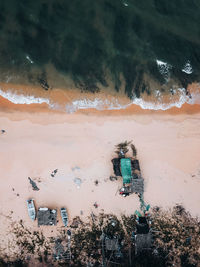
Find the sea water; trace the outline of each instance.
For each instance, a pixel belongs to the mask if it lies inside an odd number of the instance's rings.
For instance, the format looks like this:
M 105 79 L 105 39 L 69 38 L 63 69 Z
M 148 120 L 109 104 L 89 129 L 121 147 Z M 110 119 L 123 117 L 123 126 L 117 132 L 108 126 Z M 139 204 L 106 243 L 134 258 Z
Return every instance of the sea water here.
M 87 107 L 104 107 L 116 109 L 125 108 L 128 104 L 124 106 L 118 103 L 116 99 L 111 103 L 105 100 L 99 99 L 98 94 L 103 88 L 108 94 L 112 90 L 127 95 L 132 103 L 139 104 L 142 108 L 159 109 L 167 109 L 174 105 L 179 107 L 186 102 L 190 103 L 193 101 L 186 95 L 188 83 L 199 82 L 200 60 L 200 5 L 198 0 L 176 0 L 172 1 L 162 0 L 95 0 L 50 0 L 19 0 L 0 0 L 0 82 L 26 84 L 40 86 L 44 91 L 59 87 L 66 91 L 72 85 L 80 90 L 80 97 L 67 106 L 66 110 L 75 110 Z M 15 103 L 46 103 L 53 106 L 50 100 L 44 97 L 16 94 L 12 90 L 8 92 L 0 91 L 0 95 Z M 180 96 L 179 100 L 164 106 L 162 102 L 157 101 L 163 94 L 176 95 L 177 92 Z M 146 103 L 143 98 L 144 93 L 155 97 L 155 103 Z M 93 100 L 86 99 L 82 92 L 90 92 L 95 94 Z

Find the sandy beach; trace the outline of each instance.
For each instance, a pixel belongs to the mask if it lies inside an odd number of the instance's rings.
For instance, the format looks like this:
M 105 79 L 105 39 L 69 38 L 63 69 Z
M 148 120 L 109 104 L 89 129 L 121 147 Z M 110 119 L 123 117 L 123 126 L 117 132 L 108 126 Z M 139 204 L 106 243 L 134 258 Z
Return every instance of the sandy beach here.
M 118 190 L 122 183 L 121 179 L 112 183 L 108 177 L 113 174 L 111 160 L 115 155 L 115 145 L 126 140 L 132 140 L 138 151 L 138 157 L 145 182 L 145 188 L 144 197 L 146 202 L 152 206 L 159 206 L 167 209 L 171 208 L 176 204 L 181 204 L 194 216 L 200 216 L 199 204 L 200 200 L 200 162 L 199 158 L 200 144 L 200 117 L 198 105 L 190 106 L 185 105 L 182 109 L 158 112 L 149 111 L 139 112 L 121 111 L 100 112 L 92 110 L 86 110 L 71 114 L 67 114 L 46 110 L 45 105 L 16 105 L 21 107 L 17 110 L 9 109 L 6 100 L 1 100 L 0 127 L 7 132 L 0 134 L 0 145 L 1 149 L 0 158 L 1 179 L 0 212 L 0 241 L 1 247 L 9 246 L 8 233 L 13 222 L 23 220 L 25 227 L 37 228 L 37 223 L 29 220 L 26 204 L 27 198 L 34 198 L 37 208 L 42 206 L 52 208 L 66 207 L 69 213 L 70 220 L 77 215 L 84 219 L 93 211 L 96 215 L 100 212 L 132 215 L 139 206 L 138 196 L 134 195 L 124 198 L 118 194 Z M 40 190 L 34 192 L 29 182 L 28 176 L 35 181 Z M 51 176 L 52 170 L 58 169 L 55 178 Z M 59 214 L 58 221 L 58 226 L 63 225 Z M 75 181 L 78 177 L 82 183 L 78 186 Z M 93 205 L 96 201 L 100 205 L 97 209 Z M 14 103 L 9 105 L 14 108 Z M 94 184 L 98 179 L 98 185 Z

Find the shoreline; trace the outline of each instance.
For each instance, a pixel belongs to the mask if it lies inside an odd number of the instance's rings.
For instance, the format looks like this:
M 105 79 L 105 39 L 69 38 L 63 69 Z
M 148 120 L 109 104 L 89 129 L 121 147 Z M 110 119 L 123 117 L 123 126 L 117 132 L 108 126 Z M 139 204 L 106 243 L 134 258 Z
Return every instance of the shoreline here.
M 200 89 L 199 84 L 193 84 L 187 89 L 196 100 L 188 98 L 182 95 L 171 98 L 172 96 L 163 95 L 161 104 L 159 104 L 160 99 L 152 96 L 143 95 L 144 104 L 138 99 L 138 104 L 130 102 L 130 99 L 123 95 L 112 91 L 111 94 L 102 91 L 100 94 L 82 93 L 77 89 L 70 89 L 66 90 L 60 89 L 55 89 L 47 91 L 39 87 L 23 85 L 8 84 L 0 83 L 0 89 L 4 95 L 4 97 L 0 95 L 0 111 L 7 112 L 16 112 L 16 111 L 29 113 L 36 112 L 42 113 L 69 114 L 73 113 L 99 116 L 108 116 L 145 115 L 164 115 L 193 114 L 200 113 Z M 151 102 L 156 108 L 150 107 Z M 176 99 L 182 102 L 176 104 Z M 161 108 L 161 105 L 165 107 L 169 106 L 169 108 Z M 147 107 L 141 107 L 146 104 L 147 104 Z M 156 101 L 154 105 L 154 101 Z

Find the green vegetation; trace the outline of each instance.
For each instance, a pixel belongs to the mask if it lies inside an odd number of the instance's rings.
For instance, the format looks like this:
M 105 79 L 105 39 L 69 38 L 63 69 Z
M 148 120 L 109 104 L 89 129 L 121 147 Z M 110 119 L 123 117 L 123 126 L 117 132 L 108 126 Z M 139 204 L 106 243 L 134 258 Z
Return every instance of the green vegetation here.
M 200 252 L 199 254 L 200 242 L 199 238 L 200 230 L 200 223 L 197 218 L 192 218 L 190 214 L 181 206 L 176 206 L 170 211 L 164 211 L 157 207 L 153 208 L 151 215 L 152 226 L 151 227 L 154 239 L 152 250 L 147 252 L 144 251 L 141 255 L 135 255 L 132 234 L 136 226 L 136 215 L 128 216 L 123 215 L 119 218 L 112 214 L 104 214 L 102 213 L 97 216 L 94 215 L 88 218 L 88 222 L 84 222 L 78 217 L 74 218 L 70 226 L 72 234 L 71 237 L 71 266 L 85 266 L 89 263 L 93 266 L 101 266 L 102 262 L 102 233 L 110 239 L 117 236 L 122 256 L 119 266 L 146 267 L 156 266 L 160 267 L 175 266 L 186 267 L 184 266 L 197 267 L 200 260 Z M 15 237 L 12 244 L 19 248 L 19 252 L 15 254 L 16 261 L 10 263 L 9 257 L 2 254 L 0 256 L 0 266 L 26 266 L 31 258 L 38 262 L 46 264 L 50 266 L 55 263 L 54 252 L 56 242 L 63 243 L 64 248 L 67 248 L 67 231 L 62 227 L 57 229 L 57 233 L 55 237 L 45 237 L 41 230 L 35 231 L 26 228 L 22 221 L 15 224 L 13 231 Z M 68 266 L 69 261 L 61 258 L 57 262 L 58 266 Z

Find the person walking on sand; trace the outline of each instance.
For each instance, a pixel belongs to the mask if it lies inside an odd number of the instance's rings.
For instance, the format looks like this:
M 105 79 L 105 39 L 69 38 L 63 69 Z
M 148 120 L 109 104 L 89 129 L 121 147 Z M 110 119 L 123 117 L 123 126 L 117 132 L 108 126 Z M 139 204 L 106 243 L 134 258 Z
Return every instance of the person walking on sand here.
M 95 208 L 98 208 L 99 204 L 98 206 L 97 202 L 95 202 L 94 205 Z

